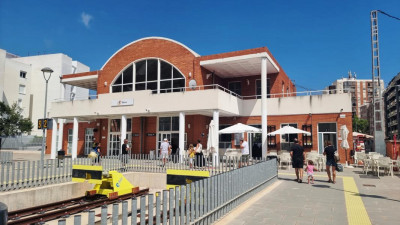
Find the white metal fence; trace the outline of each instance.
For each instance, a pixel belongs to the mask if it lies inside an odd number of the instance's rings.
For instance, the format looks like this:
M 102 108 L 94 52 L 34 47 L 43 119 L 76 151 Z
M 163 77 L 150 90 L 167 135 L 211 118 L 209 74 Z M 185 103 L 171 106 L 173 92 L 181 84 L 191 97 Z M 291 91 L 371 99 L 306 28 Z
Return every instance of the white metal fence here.
M 165 173 L 167 169 L 178 169 L 201 170 L 205 170 L 209 171 L 211 176 L 236 169 L 240 166 L 242 167 L 258 163 L 260 159 L 252 159 L 248 161 L 243 161 L 239 158 L 222 157 L 217 165 L 213 166 L 213 162 L 210 158 L 206 157 L 196 160 L 196 158 L 192 160 L 187 157 L 171 156 L 166 160 L 165 165 L 162 159 L 157 159 L 151 155 L 143 155 L 105 156 L 95 160 L 87 158 L 78 158 L 76 159 L 66 158 L 62 160 L 45 160 L 43 166 L 40 165 L 40 161 L 28 161 L 16 162 L 10 161 L 0 164 L 0 191 L 10 191 L 20 189 L 42 186 L 59 183 L 67 182 L 71 181 L 72 175 L 72 165 L 102 165 L 104 174 L 111 170 L 116 170 L 122 172 L 142 172 Z
M 38 137 L 30 135 L 27 136 L 23 135 L 19 135 L 21 136 L 16 136 L 0 137 L 0 141 L 1 149 L 9 149 L 30 150 L 34 150 L 41 149 L 42 141 L 42 137 Z
M 13 152 L 6 152 L 0 151 L 0 164 L 12 163 L 11 162 L 13 161 Z
M 62 225 L 69 224 L 80 225 L 84 219 L 90 225 L 99 224 L 105 225 L 111 223 L 114 225 L 120 224 L 124 225 L 131 224 L 167 225 L 202 224 L 211 224 L 226 214 L 258 192 L 277 180 L 277 172 L 276 159 L 268 161 L 261 161 L 245 167 L 224 172 L 211 177 L 172 189 L 159 192 L 138 198 L 132 198 L 131 200 L 113 204 L 111 213 L 109 213 L 107 205 L 101 206 L 101 217 L 100 221 L 95 221 L 95 211 L 89 211 L 87 214 L 77 215 L 70 219 L 62 219 L 57 222 Z

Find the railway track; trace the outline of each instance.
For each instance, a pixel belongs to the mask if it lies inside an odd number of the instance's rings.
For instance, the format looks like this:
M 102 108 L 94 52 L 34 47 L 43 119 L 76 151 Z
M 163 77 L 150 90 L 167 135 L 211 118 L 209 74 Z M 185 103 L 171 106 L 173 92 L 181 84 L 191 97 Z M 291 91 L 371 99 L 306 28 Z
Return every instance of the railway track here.
M 79 197 L 67 200 L 34 207 L 13 211 L 8 213 L 8 225 L 14 225 L 35 224 L 52 220 L 65 216 L 72 215 L 84 211 L 121 201 L 147 194 L 149 192 L 149 188 L 136 191 L 138 192 L 119 196 L 118 198 L 112 199 L 100 195 Z

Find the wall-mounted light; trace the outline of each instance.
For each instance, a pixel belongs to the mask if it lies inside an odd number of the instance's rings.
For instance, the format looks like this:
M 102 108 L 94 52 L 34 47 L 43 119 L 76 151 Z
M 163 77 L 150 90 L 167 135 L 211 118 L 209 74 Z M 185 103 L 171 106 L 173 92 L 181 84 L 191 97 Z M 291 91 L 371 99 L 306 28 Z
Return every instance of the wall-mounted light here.
M 98 126 L 100 126 L 100 123 L 95 124 Z
M 341 111 L 339 112 L 343 112 L 343 108 L 339 110 Z
M 246 79 L 247 85 L 250 85 L 250 83 L 249 79 Z
M 191 125 L 192 124 L 188 124 L 188 129 L 190 129 Z
M 212 73 L 208 74 L 206 74 L 206 79 L 208 80 L 212 75 Z
M 191 78 L 192 76 L 191 72 L 190 71 L 188 77 Z
M 206 129 L 208 129 L 208 127 L 210 126 L 206 125 Z
M 105 81 L 104 84 L 105 88 L 107 85 L 107 81 Z

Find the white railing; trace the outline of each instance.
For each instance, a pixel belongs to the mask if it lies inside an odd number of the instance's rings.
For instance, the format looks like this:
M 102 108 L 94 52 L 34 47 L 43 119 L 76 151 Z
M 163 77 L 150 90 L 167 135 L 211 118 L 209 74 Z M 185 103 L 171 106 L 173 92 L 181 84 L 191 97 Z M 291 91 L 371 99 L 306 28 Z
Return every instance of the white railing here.
M 112 212 L 109 212 L 107 205 L 102 206 L 100 216 L 101 220 L 96 222 L 94 209 L 87 213 L 64 219 L 59 220 L 58 225 L 73 224 L 79 225 L 83 223 L 93 225 L 96 223 L 106 224 L 110 223 L 115 224 L 153 224 L 158 225 L 163 224 L 178 224 L 182 225 L 197 224 L 211 224 L 231 211 L 253 196 L 273 183 L 277 180 L 277 168 L 276 159 L 268 161 L 261 161 L 246 167 L 229 171 L 207 178 L 184 185 L 178 186 L 173 189 L 165 190 L 154 194 L 150 194 L 112 205 Z
M 166 169 L 175 169 L 196 170 L 209 171 L 211 176 L 236 169 L 240 166 L 246 166 L 258 163 L 261 159 L 251 159 L 245 162 L 240 158 L 222 156 L 217 166 L 213 166 L 212 158 L 208 157 L 190 158 L 186 156 L 183 157 L 178 155 L 169 156 L 165 163 L 160 159 L 152 155 L 146 154 L 137 154 L 139 155 L 109 156 L 103 156 L 98 159 L 81 158 L 73 159 L 69 158 L 52 160 L 50 159 L 44 161 L 44 166 L 40 166 L 40 161 L 30 161 L 14 162 L 9 160 L 5 163 L 0 164 L 0 191 L 8 191 L 41 186 L 72 181 L 72 165 L 101 165 L 103 168 L 103 173 L 107 173 L 112 170 L 123 172 L 139 172 L 166 173 Z

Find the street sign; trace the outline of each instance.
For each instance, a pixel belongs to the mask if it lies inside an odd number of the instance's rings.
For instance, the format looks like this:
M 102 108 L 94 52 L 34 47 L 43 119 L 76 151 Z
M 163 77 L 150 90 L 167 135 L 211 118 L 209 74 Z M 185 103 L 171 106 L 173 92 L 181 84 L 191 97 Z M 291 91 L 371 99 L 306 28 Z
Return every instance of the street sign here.
M 45 118 L 47 119 L 38 119 L 38 124 L 37 126 L 39 130 L 43 129 L 47 129 L 51 130 L 52 128 L 52 119 Z

